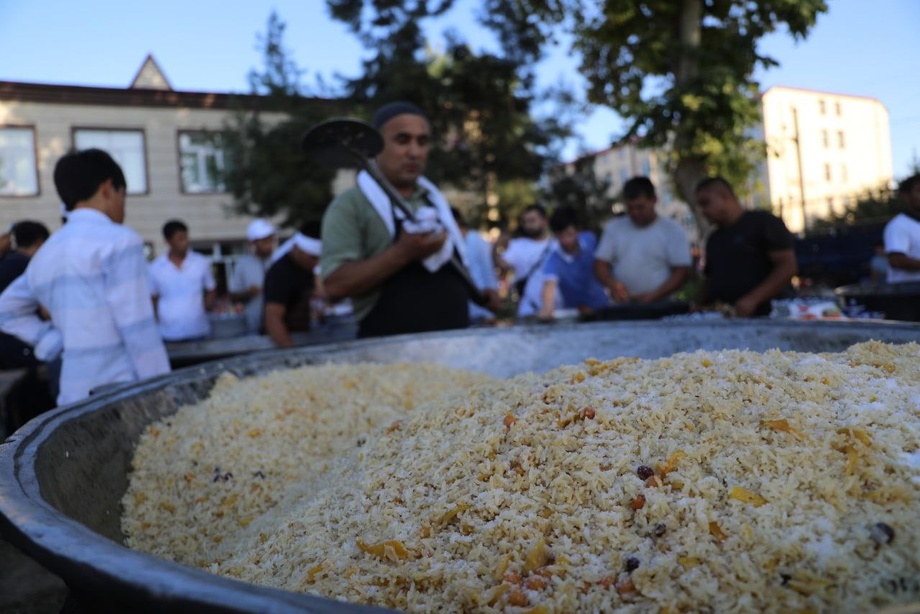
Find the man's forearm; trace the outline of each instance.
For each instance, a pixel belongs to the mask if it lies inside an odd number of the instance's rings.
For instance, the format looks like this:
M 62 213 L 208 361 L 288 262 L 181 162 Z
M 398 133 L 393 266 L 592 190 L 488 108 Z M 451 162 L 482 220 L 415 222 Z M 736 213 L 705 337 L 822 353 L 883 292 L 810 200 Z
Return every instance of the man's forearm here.
M 541 306 L 539 314 L 542 317 L 552 317 L 555 309 L 555 298 L 557 283 L 553 278 L 545 281 L 541 291 Z
M 0 296 L 0 331 L 16 337 L 35 348 L 37 357 L 41 360 L 47 360 L 55 357 L 62 350 L 62 342 L 60 334 L 50 322 L 41 319 L 38 314 L 39 304 L 32 294 L 25 275 L 21 275 Z
M 690 267 L 676 267 L 671 270 L 670 275 L 662 285 L 648 294 L 647 299 L 650 303 L 656 301 L 666 298 L 679 289 L 686 283 L 690 273 Z
M 394 245 L 378 255 L 365 260 L 346 262 L 322 281 L 327 295 L 333 301 L 356 296 L 367 292 L 380 285 L 409 262 L 400 250 Z
M 753 301 L 758 305 L 774 298 L 789 284 L 797 269 L 794 262 L 792 264 L 786 263 L 777 264 L 763 282 L 756 286 L 743 297 Z
M 920 259 L 916 259 L 908 256 L 902 253 L 892 253 L 887 256 L 891 268 L 910 271 L 915 271 L 920 270 Z
M 616 282 L 610 269 L 610 265 L 605 261 L 595 259 L 593 265 L 594 273 L 596 278 L 602 285 L 611 290 Z
M 284 307 L 278 305 L 270 304 L 265 307 L 265 331 L 273 342 L 279 347 L 288 348 L 294 346 L 294 342 L 287 328 L 284 324 Z

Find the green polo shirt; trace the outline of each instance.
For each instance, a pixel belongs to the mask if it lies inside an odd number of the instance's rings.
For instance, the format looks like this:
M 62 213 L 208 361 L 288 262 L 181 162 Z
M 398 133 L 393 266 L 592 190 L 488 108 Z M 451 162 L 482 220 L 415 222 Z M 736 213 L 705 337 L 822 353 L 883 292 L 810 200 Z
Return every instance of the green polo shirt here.
M 394 240 L 380 216 L 358 187 L 354 187 L 344 192 L 333 200 L 324 215 L 322 225 L 322 236 L 321 275 L 324 280 L 346 262 L 364 260 L 380 254 L 393 244 Z M 380 295 L 380 287 L 369 292 L 353 297 L 354 312 L 357 319 L 362 320 L 376 304 Z M 424 190 L 420 189 L 411 198 L 403 199 L 413 212 L 428 204 Z

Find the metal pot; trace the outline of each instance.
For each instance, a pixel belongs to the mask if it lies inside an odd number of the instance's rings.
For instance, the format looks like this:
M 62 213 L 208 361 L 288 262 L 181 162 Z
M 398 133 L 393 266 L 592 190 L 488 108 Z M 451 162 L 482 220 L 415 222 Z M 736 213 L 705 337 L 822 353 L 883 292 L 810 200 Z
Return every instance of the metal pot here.
M 905 282 L 903 283 L 868 285 L 853 285 L 843 286 L 835 290 L 835 294 L 849 304 L 857 303 L 868 310 L 881 313 L 889 320 L 920 322 L 920 282 Z
M 193 367 L 134 385 L 117 388 L 35 419 L 0 446 L 0 531 L 8 540 L 62 578 L 80 599 L 93 600 L 98 607 L 151 611 L 226 612 L 363 612 L 375 609 L 250 585 L 175 564 L 124 547 L 120 526 L 120 500 L 125 492 L 132 451 L 145 426 L 207 396 L 216 378 L 227 370 L 244 377 L 287 367 L 327 362 L 432 362 L 485 371 L 501 378 L 527 371 L 540 372 L 590 357 L 608 359 L 620 356 L 659 357 L 683 351 L 747 348 L 760 351 L 775 348 L 813 352 L 842 350 L 856 342 L 874 339 L 890 342 L 920 341 L 920 325 L 904 323 L 749 321 L 692 322 L 688 321 L 572 324 L 463 331 L 399 337 L 257 353 Z

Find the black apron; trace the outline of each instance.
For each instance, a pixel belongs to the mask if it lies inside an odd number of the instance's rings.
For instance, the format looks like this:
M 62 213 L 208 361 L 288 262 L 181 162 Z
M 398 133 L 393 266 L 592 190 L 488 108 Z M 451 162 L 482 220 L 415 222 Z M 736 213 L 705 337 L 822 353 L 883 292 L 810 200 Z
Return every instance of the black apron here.
M 357 337 L 364 338 L 465 328 L 469 326 L 469 315 L 468 311 L 469 289 L 460 274 L 448 263 L 433 273 L 427 270 L 420 261 L 415 261 L 402 268 L 384 282 L 379 299 L 368 315 L 360 321 Z M 402 233 L 402 223 L 397 218 L 394 242 Z

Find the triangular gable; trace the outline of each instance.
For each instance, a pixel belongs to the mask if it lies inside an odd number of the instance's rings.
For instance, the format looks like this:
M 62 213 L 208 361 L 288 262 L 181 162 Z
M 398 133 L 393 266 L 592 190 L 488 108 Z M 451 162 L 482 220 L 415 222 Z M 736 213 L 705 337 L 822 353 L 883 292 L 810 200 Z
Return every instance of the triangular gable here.
M 165 75 L 156 62 L 151 53 L 146 58 L 134 79 L 130 87 L 132 89 L 151 89 L 171 91 L 173 89 Z

